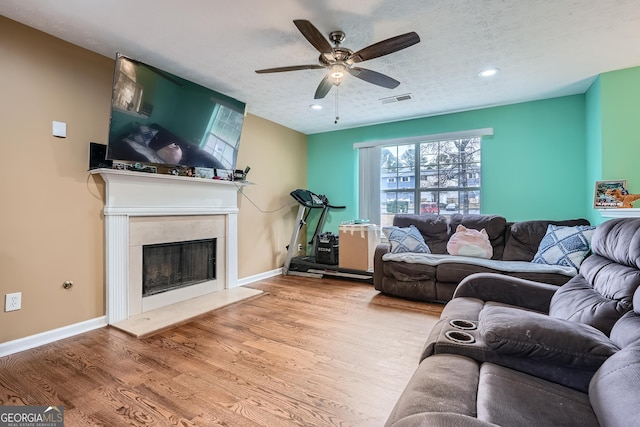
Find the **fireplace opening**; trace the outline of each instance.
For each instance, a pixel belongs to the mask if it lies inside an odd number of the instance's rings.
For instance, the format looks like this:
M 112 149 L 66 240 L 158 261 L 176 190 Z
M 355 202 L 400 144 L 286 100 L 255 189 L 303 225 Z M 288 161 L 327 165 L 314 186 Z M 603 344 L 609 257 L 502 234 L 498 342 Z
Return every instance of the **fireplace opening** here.
M 216 279 L 216 238 L 210 239 L 195 240 L 147 245 L 143 245 L 142 249 L 143 253 L 143 272 L 142 289 L 143 297 L 181 288 Z

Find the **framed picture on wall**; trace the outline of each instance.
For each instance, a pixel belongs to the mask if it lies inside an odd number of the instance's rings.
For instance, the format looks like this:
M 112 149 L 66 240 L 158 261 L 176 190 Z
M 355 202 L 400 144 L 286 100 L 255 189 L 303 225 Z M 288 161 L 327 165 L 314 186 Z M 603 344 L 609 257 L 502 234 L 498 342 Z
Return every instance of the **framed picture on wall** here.
M 608 180 L 606 181 L 596 181 L 595 187 L 594 208 L 617 208 L 622 206 L 622 202 L 615 196 L 627 194 L 626 188 L 627 184 L 627 180 Z

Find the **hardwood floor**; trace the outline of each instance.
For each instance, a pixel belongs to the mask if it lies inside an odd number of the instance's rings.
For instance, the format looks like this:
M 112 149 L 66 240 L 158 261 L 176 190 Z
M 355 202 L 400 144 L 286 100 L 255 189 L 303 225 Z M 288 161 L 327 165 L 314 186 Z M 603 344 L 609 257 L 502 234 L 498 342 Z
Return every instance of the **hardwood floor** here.
M 210 312 L 191 322 L 144 339 L 137 339 L 113 328 L 106 327 L 27 351 L 0 358 L 0 405 L 64 405 L 65 426 L 165 426 L 382 426 L 417 365 L 420 351 L 428 333 L 441 311 L 442 305 L 408 301 L 379 294 L 371 285 L 339 280 L 278 276 L 248 286 L 266 291 L 264 295 Z

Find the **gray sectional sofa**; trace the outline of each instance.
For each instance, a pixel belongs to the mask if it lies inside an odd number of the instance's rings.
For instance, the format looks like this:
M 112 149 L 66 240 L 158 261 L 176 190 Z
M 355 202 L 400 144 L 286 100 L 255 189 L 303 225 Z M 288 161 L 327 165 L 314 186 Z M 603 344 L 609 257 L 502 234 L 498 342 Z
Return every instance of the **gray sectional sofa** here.
M 474 274 L 463 280 L 427 340 L 418 367 L 396 404 L 386 423 L 386 427 L 428 426 L 640 426 L 640 218 L 609 220 L 597 227 L 591 241 L 593 254 L 581 264 L 579 274 L 560 287 L 491 273 Z
M 544 220 L 509 222 L 502 216 L 492 215 L 454 214 L 450 216 L 431 214 L 422 215 L 408 214 L 396 214 L 392 225 L 403 228 L 413 226 L 417 228 L 433 255 L 425 256 L 421 254 L 392 254 L 390 244 L 385 242 L 378 245 L 374 253 L 374 267 L 373 284 L 376 289 L 386 294 L 417 300 L 439 302 L 446 302 L 451 299 L 458 283 L 471 274 L 482 272 L 490 272 L 557 285 L 563 285 L 578 273 L 575 269 L 531 263 L 550 224 L 561 226 L 585 226 L 590 224 L 586 219 L 576 219 L 560 221 Z M 491 260 L 469 257 L 447 256 L 447 243 L 460 223 L 468 228 L 479 230 L 485 229 L 494 251 Z

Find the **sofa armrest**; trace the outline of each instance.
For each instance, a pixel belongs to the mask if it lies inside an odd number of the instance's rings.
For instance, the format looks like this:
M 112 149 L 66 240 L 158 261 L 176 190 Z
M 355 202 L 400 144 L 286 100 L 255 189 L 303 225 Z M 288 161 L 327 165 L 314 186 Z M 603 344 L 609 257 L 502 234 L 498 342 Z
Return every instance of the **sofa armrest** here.
M 555 318 L 539 313 L 501 306 L 486 306 L 481 313 L 478 323 L 478 328 L 485 342 L 496 354 L 547 362 L 553 365 L 596 371 L 605 360 L 617 352 L 619 348 L 602 332 L 591 326 L 578 322 Z M 544 372 L 535 374 L 545 379 Z
M 453 426 L 460 427 L 498 427 L 498 425 L 480 420 L 466 415 L 447 412 L 430 412 L 424 413 L 414 414 L 387 426 L 390 427 L 414 427 L 419 426 L 442 427 L 449 427 Z
M 383 265 L 382 256 L 390 252 L 391 247 L 389 243 L 379 243 L 376 247 L 374 253 L 374 265 L 373 284 L 375 289 L 380 290 L 380 286 L 382 285 L 383 273 Z
M 554 285 L 517 278 L 495 273 L 476 273 L 467 277 L 460 282 L 454 292 L 453 298 L 467 297 L 479 299 L 485 301 L 493 301 L 516 306 L 548 314 L 551 300 L 558 287 Z

